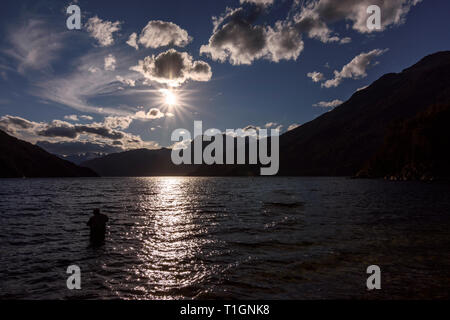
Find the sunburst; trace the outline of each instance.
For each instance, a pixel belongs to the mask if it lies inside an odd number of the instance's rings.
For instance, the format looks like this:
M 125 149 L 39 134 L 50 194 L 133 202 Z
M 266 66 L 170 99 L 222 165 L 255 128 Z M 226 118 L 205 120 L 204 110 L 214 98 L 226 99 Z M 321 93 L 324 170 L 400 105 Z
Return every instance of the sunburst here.
M 160 89 L 160 91 L 163 97 L 164 104 L 168 106 L 169 107 L 174 107 L 178 105 L 178 97 L 175 91 L 168 89 Z

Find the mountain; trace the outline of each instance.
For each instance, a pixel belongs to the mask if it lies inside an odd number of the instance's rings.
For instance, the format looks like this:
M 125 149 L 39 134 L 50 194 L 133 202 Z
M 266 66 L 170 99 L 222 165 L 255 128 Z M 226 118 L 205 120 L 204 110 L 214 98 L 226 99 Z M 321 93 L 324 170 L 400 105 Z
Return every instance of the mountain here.
M 68 161 L 63 160 L 45 151 L 41 148 L 27 142 L 15 138 L 0 130 L 0 178 L 33 177 L 94 177 L 98 175 L 89 168 L 80 167 Z
M 80 153 L 67 155 L 67 156 L 55 154 L 56 155 L 62 159 L 69 161 L 77 165 L 81 165 L 84 162 L 98 158 L 106 156 L 108 154 L 102 153 L 91 152 L 88 152 L 84 153 Z
M 386 134 L 384 143 L 382 147 L 377 153 L 358 174 L 359 177 L 382 178 L 393 180 L 423 180 L 446 179 L 450 179 L 450 130 L 449 126 L 450 120 L 450 103 L 443 105 L 435 105 L 428 108 L 414 117 L 391 126 Z
M 40 147 L 46 151 L 52 154 L 56 155 L 65 160 L 70 161 L 78 165 L 83 162 L 97 158 L 102 157 L 111 153 L 115 153 L 123 151 L 122 149 L 116 146 L 112 145 L 100 145 L 92 143 L 80 141 L 75 141 L 67 142 L 63 141 L 59 142 L 38 141 L 34 144 Z M 85 150 L 81 152 L 80 150 Z
M 280 168 L 279 175 L 306 176 L 354 176 L 364 168 L 373 168 L 374 176 L 384 175 L 378 164 L 380 157 L 387 156 L 385 142 L 388 132 L 408 119 L 412 119 L 432 105 L 447 105 L 450 101 L 450 51 L 444 51 L 427 56 L 413 66 L 398 73 L 386 74 L 365 89 L 358 91 L 346 102 L 318 118 L 282 135 L 280 139 Z M 218 165 L 185 165 L 178 167 L 172 164 L 169 149 L 161 150 L 137 150 L 116 154 L 82 163 L 102 175 L 116 176 L 177 175 L 219 176 L 250 175 L 259 175 L 259 165 L 234 165 L 230 166 Z M 405 150 L 399 148 L 395 153 L 395 157 L 401 158 Z M 448 137 L 449 133 L 443 129 L 442 133 Z M 434 120 L 429 120 L 430 126 Z M 208 144 L 203 143 L 203 148 Z
M 367 88 L 357 92 L 347 101 L 333 110 L 298 128 L 286 133 L 281 137 L 280 144 L 281 153 L 280 160 L 280 175 L 354 176 L 377 152 L 383 144 L 385 135 L 389 127 L 394 124 L 413 117 L 431 105 L 450 103 L 450 51 L 436 53 L 426 57 L 413 66 L 397 74 L 393 73 L 384 75 Z
M 179 166 L 174 165 L 171 160 L 171 150 L 163 148 L 158 150 L 141 149 L 112 154 L 99 158 L 87 161 L 82 163 L 83 166 L 90 168 L 102 176 L 169 176 L 186 175 L 195 169 L 183 165 Z
M 103 176 L 250 176 L 259 175 L 259 165 L 208 165 L 204 164 L 198 165 L 194 165 L 193 147 L 195 142 L 192 142 L 187 150 L 191 155 L 191 161 L 192 165 L 174 165 L 171 158 L 171 149 L 162 149 L 156 150 L 140 149 L 111 154 L 107 156 L 83 162 L 82 165 L 91 169 Z M 195 139 L 202 144 L 202 151 L 212 142 L 201 141 L 203 137 L 199 137 Z M 247 164 L 248 156 L 248 148 L 244 160 Z M 223 161 L 226 162 L 226 150 L 224 150 Z M 223 134 L 222 139 L 223 137 L 224 147 L 226 138 Z M 249 144 L 249 138 L 246 138 L 245 143 Z M 237 153 L 235 153 L 235 164 L 237 157 Z M 236 145 L 236 139 L 232 140 Z

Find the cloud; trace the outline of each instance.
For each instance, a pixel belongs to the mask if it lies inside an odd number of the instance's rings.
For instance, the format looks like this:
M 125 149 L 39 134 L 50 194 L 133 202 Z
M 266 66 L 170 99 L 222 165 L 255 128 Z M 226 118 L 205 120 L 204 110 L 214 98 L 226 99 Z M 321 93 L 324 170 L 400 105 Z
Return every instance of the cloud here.
M 43 141 L 39 141 L 35 144 L 38 146 L 53 154 L 64 155 L 72 155 L 86 153 L 100 153 L 104 154 L 115 153 L 123 151 L 122 147 L 117 145 L 98 142 L 78 141 L 67 141 L 55 142 Z
M 48 123 L 31 121 L 15 116 L 7 115 L 0 118 L 0 128 L 14 135 L 20 139 L 35 143 L 37 142 L 58 147 L 71 147 L 78 148 L 80 152 L 87 152 L 85 146 L 101 147 L 101 151 L 106 153 L 108 149 L 112 152 L 141 148 L 146 148 L 155 149 L 160 147 L 159 144 L 153 141 L 144 141 L 138 136 L 115 129 L 116 125 L 118 129 L 126 125 L 121 125 L 119 121 L 114 122 L 113 119 L 105 118 L 104 123 L 92 123 L 87 125 L 79 124 L 73 124 L 59 120 L 54 120 Z M 69 154 L 66 152 L 54 152 L 61 154 Z M 42 140 L 44 136 L 46 140 Z
M 329 102 L 323 101 L 315 104 L 312 106 L 316 107 L 333 108 L 338 106 L 342 104 L 343 102 L 343 101 L 336 99 L 334 100 Z
M 79 121 L 78 116 L 76 115 L 68 115 L 64 116 L 65 121 L 66 120 L 73 121 Z
M 347 78 L 354 79 L 359 79 L 363 78 L 367 76 L 366 70 L 371 66 L 373 59 L 383 54 L 389 50 L 387 49 L 382 50 L 380 49 L 376 49 L 369 52 L 360 54 L 354 58 L 339 71 L 335 70 L 334 73 L 334 78 L 329 80 L 322 84 L 322 87 L 330 88 L 339 86 L 342 81 Z
M 113 129 L 121 129 L 123 130 L 129 128 L 130 124 L 135 120 L 140 120 L 142 121 L 159 119 L 169 115 L 162 112 L 156 108 L 151 108 L 148 112 L 144 111 L 138 111 L 134 114 L 129 116 L 111 116 L 105 117 L 103 124 L 107 127 Z
M 35 123 L 20 117 L 8 115 L 7 115 L 0 117 L 0 129 L 4 129 L 3 130 L 11 133 L 15 133 L 17 129 L 30 129 L 35 127 Z
M 344 20 L 350 20 L 353 24 L 353 29 L 361 33 L 368 33 L 385 30 L 386 28 L 404 23 L 407 14 L 411 8 L 421 2 L 421 0 L 391 0 L 387 1 L 383 0 L 342 0 L 338 1 L 332 0 L 321 0 L 317 1 L 310 1 L 306 8 L 314 14 L 315 19 L 326 24 L 333 23 Z M 368 19 L 367 8 L 371 5 L 377 5 L 381 8 L 382 16 L 381 30 L 371 30 L 367 28 L 367 17 Z
M 83 115 L 79 117 L 82 118 L 80 119 L 91 121 L 93 120 L 93 117 L 87 115 Z
M 280 131 L 281 131 L 283 127 L 284 126 L 275 122 L 268 122 L 270 123 L 266 123 L 264 127 L 268 129 L 274 129 Z
M 116 61 L 115 57 L 111 54 L 109 54 L 104 60 L 104 70 L 109 71 L 114 71 L 116 68 Z
M 361 87 L 356 90 L 356 92 L 362 91 L 363 90 L 369 87 L 369 85 L 368 85 Z
M 266 53 L 266 47 L 267 43 L 264 26 L 254 26 L 243 19 L 237 18 L 227 23 L 213 34 L 209 40 L 208 45 L 203 45 L 200 50 L 200 53 L 208 55 L 211 59 L 222 62 L 229 61 L 232 65 L 250 64 L 256 59 L 262 58 Z
M 316 83 L 322 81 L 324 78 L 324 74 L 320 72 L 311 72 L 307 74 L 308 77 L 312 79 L 312 81 Z
M 275 62 L 283 60 L 297 60 L 304 48 L 304 43 L 302 39 L 306 36 L 326 43 L 349 44 L 352 40 L 349 36 L 343 37 L 330 28 L 338 22 L 350 21 L 357 32 L 364 33 L 374 32 L 366 27 L 368 17 L 367 8 L 371 5 L 380 5 L 382 12 L 382 29 L 374 31 L 382 31 L 391 26 L 395 26 L 403 23 L 409 10 L 422 0 L 393 0 L 389 1 L 379 0 L 315 0 L 295 1 L 286 19 L 278 21 L 272 26 L 265 24 L 258 25 L 253 22 L 263 19 L 263 15 L 266 11 L 261 5 L 274 3 L 269 0 L 240 0 L 241 4 L 247 3 L 260 4 L 256 6 L 245 6 L 235 9 L 227 8 L 226 12 L 218 17 L 213 17 L 213 32 L 207 44 L 201 46 L 200 53 L 222 63 L 227 61 L 233 65 L 250 65 L 256 60 L 265 59 Z
M 100 136 L 100 137 L 112 140 L 118 140 L 123 138 L 124 134 L 121 132 L 113 130 L 109 127 L 104 124 L 96 123 L 88 125 L 73 125 L 67 122 L 57 120 L 53 120 L 53 121 L 46 125 L 44 129 L 40 130 L 37 134 L 41 136 L 50 137 L 57 137 L 68 138 L 72 139 L 77 138 L 79 134 L 88 134 Z
M 140 60 L 137 66 L 132 67 L 129 69 L 141 73 L 146 78 L 152 81 L 173 86 L 179 86 L 188 80 L 201 81 L 208 81 L 211 79 L 212 75 L 211 67 L 206 62 L 200 61 L 193 61 L 193 58 L 187 53 L 183 52 L 179 52 L 173 49 L 170 49 L 157 55 L 147 56 L 144 60 Z
M 135 87 L 136 83 L 136 81 L 132 79 L 125 78 L 121 76 L 117 75 L 119 76 L 116 76 L 117 81 L 121 82 L 123 84 L 127 85 L 131 87 Z
M 132 33 L 129 38 L 127 42 L 126 43 L 130 46 L 136 49 L 137 51 L 139 48 L 139 47 L 137 43 L 137 35 L 136 33 Z
M 38 19 L 28 19 L 25 23 L 12 27 L 6 38 L 9 43 L 9 47 L 0 51 L 13 59 L 18 63 L 16 71 L 23 74 L 29 70 L 42 70 L 50 68 L 53 61 L 57 59 L 61 50 L 64 46 L 64 41 L 67 36 L 65 32 L 57 32 L 43 21 Z
M 274 0 L 240 0 L 240 4 L 249 3 L 251 3 L 257 5 L 268 6 L 273 4 L 274 2 Z
M 126 145 L 121 141 L 104 142 L 98 141 L 63 141 L 53 142 L 40 140 L 36 142 L 36 145 L 53 154 L 66 156 L 90 153 L 108 154 L 122 152 L 126 150 L 136 149 L 144 147 L 150 149 L 159 149 L 160 145 L 154 141 L 143 141 L 138 137 L 132 136 Z
M 192 37 L 189 36 L 187 31 L 181 28 L 177 25 L 171 22 L 167 22 L 159 20 L 155 20 L 153 21 L 149 21 L 147 25 L 143 29 L 139 36 L 138 43 L 142 45 L 146 48 L 157 48 L 167 46 L 171 46 L 184 47 L 192 41 Z M 135 34 L 130 36 L 129 43 L 128 44 L 136 48 L 137 46 L 136 40 L 138 36 Z
M 265 126 L 267 128 L 269 128 L 277 126 L 278 124 L 274 122 L 268 122 L 270 123 L 266 123 Z
M 91 37 L 95 38 L 98 42 L 100 46 L 105 47 L 112 45 L 114 42 L 113 34 L 121 29 L 121 22 L 117 21 L 116 22 L 104 21 L 97 16 L 89 19 L 86 25 L 87 30 L 90 34 Z
M 73 139 L 77 137 L 78 137 L 79 132 L 75 129 L 75 126 L 67 122 L 65 122 L 57 120 L 53 120 L 50 124 L 47 124 L 45 128 L 36 133 L 39 134 L 37 135 L 48 137 L 57 137 Z
M 332 31 L 328 26 L 326 22 L 322 20 L 320 14 L 316 12 L 313 1 L 310 4 L 302 8 L 301 12 L 295 14 L 293 19 L 296 30 L 301 34 L 306 33 L 310 39 L 311 38 L 317 39 L 325 43 L 334 42 L 338 42 L 342 40 L 336 35 L 334 35 Z
M 142 111 L 138 111 L 136 114 L 134 118 L 136 119 L 147 120 L 145 119 L 152 120 L 162 118 L 165 116 L 159 109 L 155 108 L 151 108 L 148 112 Z
M 104 122 L 105 126 L 106 126 L 113 129 L 127 129 L 130 125 L 133 120 L 133 118 L 129 116 L 122 116 L 124 117 L 116 116 L 108 116 L 110 117 L 105 117 Z
M 301 36 L 295 29 L 295 28 L 288 24 L 284 24 L 280 22 L 276 22 L 275 28 L 267 27 L 266 29 L 267 45 L 265 57 L 267 59 L 274 62 L 278 62 L 281 60 L 297 60 L 297 59 L 304 48 L 304 44 Z
M 200 53 L 209 56 L 211 59 L 222 62 L 229 61 L 232 65 L 252 64 L 254 60 L 260 59 L 264 58 L 276 62 L 283 60 L 296 60 L 303 49 L 303 42 L 300 34 L 288 23 L 277 22 L 274 27 L 269 27 L 258 25 L 253 25 L 252 21 L 257 12 L 247 12 L 242 8 L 234 10 L 230 9 L 222 16 L 218 18 L 213 17 L 214 30 L 207 45 L 201 46 Z
M 99 68 L 95 67 L 89 67 L 88 70 L 89 72 L 94 73 L 98 72 L 101 70 Z
M 292 124 L 290 125 L 289 126 L 287 130 L 288 131 L 294 130 L 295 129 L 301 126 L 298 124 Z
M 342 21 L 351 21 L 353 29 L 361 33 L 367 33 L 384 31 L 387 27 L 403 24 L 407 14 L 411 8 L 422 0 L 392 0 L 388 1 L 380 0 L 342 0 L 338 1 L 332 0 L 308 0 L 302 5 L 299 12 L 295 13 L 293 19 L 298 32 L 307 34 L 309 38 L 315 38 L 325 43 L 336 42 L 343 44 L 351 42 L 351 38 L 347 37 L 341 38 L 330 29 L 330 25 Z M 367 8 L 371 5 L 378 5 L 381 9 L 382 25 L 380 30 L 367 28 L 367 20 L 370 15 L 367 12 Z
M 35 84 L 30 93 L 44 101 L 60 104 L 70 107 L 82 113 L 116 115 L 129 115 L 129 112 L 117 107 L 99 105 L 93 101 L 100 96 L 104 97 L 112 95 L 123 95 L 127 92 L 119 92 L 119 86 L 121 85 L 116 77 L 118 75 L 124 79 L 134 79 L 135 73 L 126 70 L 118 70 L 114 63 L 116 56 L 106 56 L 103 50 L 96 50 L 80 57 L 72 62 L 75 68 L 72 72 L 68 74 L 56 75 L 48 79 L 43 79 Z M 130 65 L 136 60 L 128 55 L 120 55 L 120 52 L 115 52 L 123 65 Z M 115 66 L 115 72 L 104 70 L 106 59 L 106 69 L 111 69 Z M 91 71 L 95 67 L 95 72 Z

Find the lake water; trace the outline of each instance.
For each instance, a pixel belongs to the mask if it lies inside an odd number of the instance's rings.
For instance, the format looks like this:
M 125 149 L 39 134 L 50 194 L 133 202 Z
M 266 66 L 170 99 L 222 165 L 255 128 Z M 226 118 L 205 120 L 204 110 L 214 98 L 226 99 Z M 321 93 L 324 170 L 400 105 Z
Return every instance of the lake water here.
M 94 299 L 98 298 L 149 299 L 304 299 L 356 298 L 370 299 L 391 298 L 450 298 L 450 185 L 442 183 L 394 182 L 337 178 L 156 178 L 21 179 L 0 179 L 0 299 Z M 86 223 L 96 206 L 110 217 L 106 245 L 100 248 L 89 248 L 89 235 Z M 76 264 L 81 268 L 82 290 L 72 291 L 66 288 L 67 266 Z M 368 291 L 366 287 L 366 268 L 377 264 L 381 269 L 381 290 Z

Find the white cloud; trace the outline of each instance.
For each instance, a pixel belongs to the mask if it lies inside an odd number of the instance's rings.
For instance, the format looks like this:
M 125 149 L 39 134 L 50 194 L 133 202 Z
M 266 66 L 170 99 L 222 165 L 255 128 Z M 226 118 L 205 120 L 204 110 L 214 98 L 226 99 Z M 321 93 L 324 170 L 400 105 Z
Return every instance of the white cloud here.
M 320 102 L 313 105 L 313 106 L 318 107 L 329 108 L 333 108 L 338 106 L 342 104 L 343 102 L 343 101 L 336 99 L 334 100 L 329 102 L 325 101 Z
M 127 129 L 130 125 L 133 120 L 132 117 L 128 116 L 108 116 L 110 117 L 105 117 L 104 122 L 105 125 L 110 128 L 117 129 Z
M 81 118 L 80 119 L 86 120 L 88 121 L 92 121 L 93 119 L 94 118 L 88 115 L 83 115 L 79 117 Z
M 311 38 L 317 39 L 325 43 L 332 42 L 337 42 L 344 44 L 351 42 L 349 37 L 341 38 L 330 29 L 330 25 L 342 21 L 351 21 L 353 29 L 361 33 L 367 33 L 384 31 L 387 27 L 403 24 L 407 14 L 411 8 L 422 0 L 342 0 L 338 1 L 334 0 L 311 0 L 304 2 L 299 11 L 294 16 L 295 26 L 300 33 L 306 33 Z M 381 9 L 382 25 L 380 30 L 367 28 L 367 20 L 369 16 L 366 9 L 371 5 L 378 5 Z
M 136 49 L 137 51 L 139 48 L 139 47 L 137 43 L 137 35 L 136 33 L 132 33 L 129 38 L 127 42 L 126 43 L 130 46 Z
M 283 127 L 284 126 L 275 122 L 268 122 L 270 123 L 266 123 L 264 127 L 268 129 L 274 129 L 280 131 L 281 131 Z
M 86 25 L 87 30 L 90 34 L 91 37 L 95 38 L 98 42 L 100 46 L 105 47 L 112 45 L 114 42 L 113 34 L 121 29 L 121 22 L 118 21 L 114 22 L 108 21 L 104 21 L 97 16 L 89 19 Z
M 322 20 L 318 12 L 314 11 L 314 7 L 311 3 L 303 8 L 300 13 L 295 14 L 293 19 L 296 30 L 301 34 L 306 33 L 310 39 L 311 38 L 317 39 L 325 43 L 334 42 L 340 42 L 341 40 L 337 35 L 333 34 L 332 30 L 328 27 L 327 23 Z
M 65 121 L 66 120 L 73 121 L 79 121 L 78 116 L 76 115 L 68 115 L 64 116 Z
M 132 79 L 125 78 L 121 76 L 117 75 L 119 76 L 116 76 L 116 79 L 123 84 L 127 85 L 131 87 L 135 87 L 136 83 L 136 81 Z
M 232 65 L 252 64 L 254 60 L 261 59 L 266 59 L 276 62 L 283 60 L 296 60 L 302 51 L 304 45 L 301 36 L 289 23 L 277 22 L 274 27 L 257 25 L 252 25 L 245 16 L 243 9 L 231 10 L 229 9 L 224 16 L 217 18 L 213 18 L 214 28 L 213 34 L 210 38 L 208 44 L 201 46 L 200 53 L 208 56 L 212 59 L 217 61 L 224 62 L 228 60 Z
M 140 73 L 149 80 L 176 87 L 189 80 L 200 81 L 208 81 L 211 79 L 212 75 L 211 67 L 206 62 L 200 61 L 193 61 L 193 58 L 187 53 L 183 52 L 179 52 L 173 49 L 170 49 L 157 55 L 147 56 L 144 60 L 140 60 L 137 66 L 132 67 L 129 69 Z
M 38 126 L 39 124 L 17 116 L 6 115 L 1 117 L 0 118 L 0 128 L 6 131 L 14 134 L 18 130 L 29 130 L 34 128 Z
M 275 62 L 282 60 L 297 60 L 304 48 L 302 37 L 306 36 L 327 43 L 348 44 L 353 40 L 349 37 L 340 35 L 331 29 L 334 24 L 347 20 L 353 22 L 353 28 L 361 33 L 369 33 L 373 31 L 368 29 L 366 25 L 368 16 L 367 11 L 368 6 L 375 4 L 380 6 L 382 11 L 382 31 L 391 26 L 395 26 L 403 23 L 409 10 L 422 0 L 339 0 L 308 0 L 300 2 L 295 0 L 286 20 L 277 21 L 273 27 L 266 24 L 256 25 L 255 23 L 265 10 L 252 6 L 245 6 L 235 9 L 227 8 L 226 12 L 218 17 L 213 17 L 213 32 L 207 44 L 201 46 L 200 53 L 206 55 L 215 61 L 228 62 L 234 65 L 250 65 L 256 60 L 265 59 Z M 250 2 L 256 4 L 270 4 L 274 1 L 266 0 L 241 0 L 240 3 Z
M 94 73 L 98 72 L 101 70 L 99 68 L 95 67 L 89 67 L 88 70 L 89 72 Z
M 367 76 L 366 70 L 371 66 L 373 59 L 383 54 L 389 50 L 387 49 L 382 50 L 380 49 L 376 49 L 369 52 L 360 54 L 354 58 L 339 71 L 335 70 L 334 73 L 334 78 L 329 80 L 322 84 L 322 87 L 330 88 L 339 86 L 342 81 L 347 78 L 354 79 L 359 79 L 363 78 Z
M 85 55 L 73 61 L 76 67 L 71 74 L 55 75 L 48 79 L 42 79 L 33 86 L 29 93 L 39 98 L 45 102 L 50 102 L 60 104 L 74 109 L 82 113 L 116 115 L 129 115 L 130 111 L 121 110 L 121 108 L 97 105 L 92 102 L 96 97 L 119 94 L 118 85 L 115 72 L 104 71 L 102 66 L 102 69 L 96 68 L 96 72 L 92 73 L 92 66 L 96 66 L 104 65 L 105 57 L 104 51 L 100 50 Z M 133 57 L 121 55 L 120 59 L 125 65 L 130 64 L 134 61 Z M 128 73 L 121 72 L 120 75 L 124 78 L 132 78 L 133 74 L 128 71 Z M 126 90 L 124 92 L 120 94 L 126 94 Z
M 265 31 L 267 41 L 266 52 L 264 58 L 274 62 L 278 62 L 281 60 L 297 60 L 304 48 L 304 44 L 301 35 L 290 25 L 277 22 L 274 28 L 268 26 Z
M 159 109 L 155 108 L 151 108 L 148 112 L 142 111 L 138 111 L 135 116 L 135 119 L 148 120 L 152 120 L 162 118 L 165 116 Z
M 111 54 L 108 55 L 108 56 L 104 58 L 104 70 L 109 71 L 114 71 L 116 68 L 116 58 Z
M 160 147 L 158 143 L 154 141 L 144 141 L 138 136 L 118 130 L 124 128 L 126 123 L 122 119 L 118 120 L 107 117 L 103 123 L 92 123 L 87 125 L 81 124 L 73 124 L 59 120 L 55 120 L 48 122 L 35 122 L 15 116 L 6 115 L 0 118 L 0 128 L 6 131 L 20 139 L 35 143 L 39 141 L 39 145 L 44 145 L 50 147 L 59 147 L 59 149 L 71 150 L 72 154 L 83 152 L 84 149 L 93 147 L 102 150 L 109 150 L 109 152 L 116 152 L 133 149 L 142 148 L 156 149 Z
M 362 87 L 361 87 L 356 90 L 358 92 L 363 90 L 369 87 L 369 85 L 367 85 Z
M 137 42 L 147 48 L 157 48 L 167 46 L 173 46 L 184 47 L 192 41 L 192 37 L 189 36 L 187 31 L 181 28 L 177 25 L 171 22 L 167 22 L 159 20 L 155 20 L 153 21 L 149 21 L 147 25 L 143 29 Z
M 6 37 L 9 43 L 9 47 L 0 51 L 13 59 L 17 62 L 17 67 L 16 71 L 23 74 L 29 70 L 40 70 L 49 69 L 53 61 L 57 59 L 61 50 L 64 46 L 64 41 L 68 35 L 63 32 L 58 32 L 48 26 L 44 21 L 37 19 L 28 19 L 25 23 L 14 26 Z M 15 70 L 11 68 L 6 67 L 10 70 Z
M 292 124 L 290 125 L 289 126 L 287 130 L 288 131 L 294 130 L 295 129 L 301 126 L 298 124 Z
M 301 34 L 297 32 L 290 22 L 286 21 L 279 21 L 275 23 L 273 27 L 264 25 L 254 25 L 253 20 L 259 15 L 261 10 L 255 7 L 234 9 L 228 8 L 224 14 L 218 17 L 213 17 L 213 33 L 209 39 L 208 44 L 201 46 L 200 53 L 206 55 L 212 59 L 217 61 L 224 62 L 228 61 L 234 65 L 251 65 L 255 60 L 262 59 L 266 59 L 274 62 L 278 62 L 282 60 L 297 60 L 304 47 Z
M 274 0 L 240 0 L 240 2 L 241 4 L 246 3 L 252 3 L 258 5 L 268 6 L 273 4 L 274 2 Z
M 324 79 L 324 75 L 323 73 L 314 71 L 314 72 L 307 73 L 307 76 L 312 79 L 312 81 L 316 83 L 322 81 Z
M 325 23 L 332 23 L 343 20 L 349 20 L 353 22 L 353 29 L 361 33 L 367 33 L 386 30 L 386 28 L 404 23 L 407 14 L 413 6 L 417 5 L 422 0 L 391 0 L 387 1 L 383 0 L 342 0 L 338 1 L 332 0 L 319 0 L 317 1 L 312 1 L 309 6 L 310 10 L 316 14 L 318 19 Z M 381 30 L 371 30 L 367 28 L 367 21 L 368 15 L 366 10 L 371 5 L 378 5 L 381 9 L 382 16 Z

